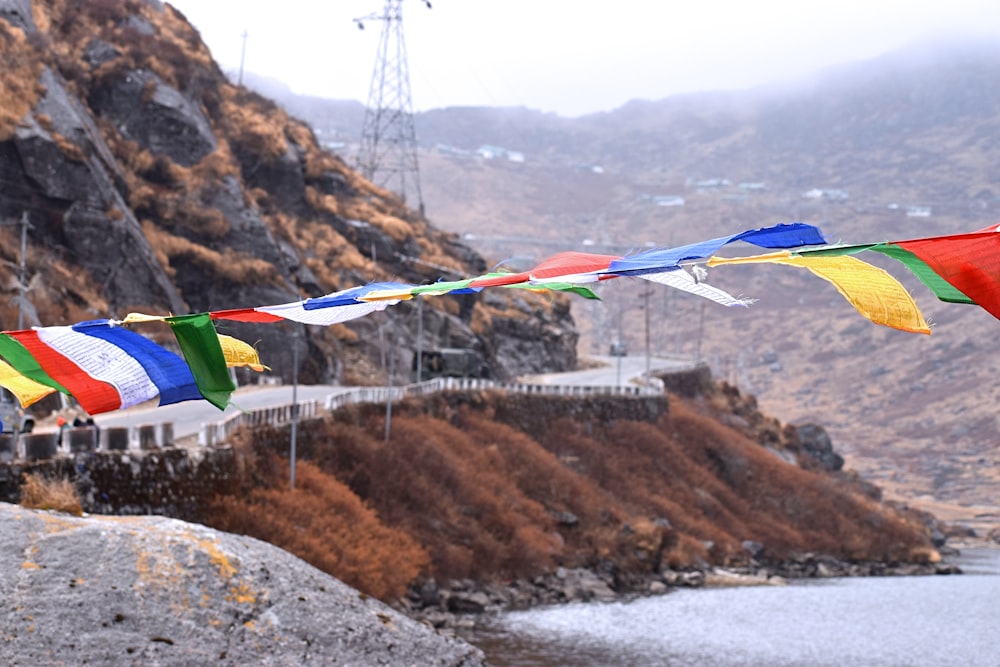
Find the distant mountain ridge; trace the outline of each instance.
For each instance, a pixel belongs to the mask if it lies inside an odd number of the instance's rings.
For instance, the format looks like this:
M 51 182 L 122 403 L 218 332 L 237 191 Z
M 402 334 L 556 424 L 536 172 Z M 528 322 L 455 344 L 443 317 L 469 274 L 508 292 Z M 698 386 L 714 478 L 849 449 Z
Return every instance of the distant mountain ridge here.
M 571 119 L 522 108 L 447 108 L 416 114 L 424 195 L 429 216 L 442 228 L 461 233 L 492 262 L 515 257 L 530 264 L 560 250 L 586 250 L 619 254 L 648 245 L 674 245 L 795 219 L 820 225 L 831 241 L 863 242 L 973 231 L 1000 220 L 1000 45 L 972 38 L 964 42 L 918 44 L 871 61 L 832 68 L 805 81 L 744 91 L 683 95 L 656 101 L 632 101 L 612 111 Z M 812 419 L 828 425 L 838 445 L 862 471 L 909 496 L 965 504 L 965 514 L 999 514 L 1000 468 L 992 397 L 1000 367 L 988 345 L 1000 324 L 977 308 L 939 304 L 897 264 L 883 265 L 902 280 L 937 327 L 929 338 L 884 331 L 861 320 L 835 292 L 807 277 L 780 270 L 712 271 L 713 284 L 761 300 L 743 314 L 707 305 L 699 328 L 701 304 L 657 290 L 653 299 L 653 351 L 699 353 L 713 364 L 717 375 L 737 380 L 771 412 L 787 420 Z M 639 288 L 611 283 L 603 289 L 604 305 L 574 302 L 573 313 L 581 329 L 581 353 L 604 353 L 610 331 L 621 327 L 631 350 L 644 350 L 642 311 L 633 295 Z M 487 143 L 522 153 L 524 163 L 475 156 L 474 150 Z M 356 149 L 349 143 L 338 150 L 347 158 Z M 461 149 L 465 154 L 438 150 L 439 144 Z M 660 194 L 678 206 L 657 206 Z

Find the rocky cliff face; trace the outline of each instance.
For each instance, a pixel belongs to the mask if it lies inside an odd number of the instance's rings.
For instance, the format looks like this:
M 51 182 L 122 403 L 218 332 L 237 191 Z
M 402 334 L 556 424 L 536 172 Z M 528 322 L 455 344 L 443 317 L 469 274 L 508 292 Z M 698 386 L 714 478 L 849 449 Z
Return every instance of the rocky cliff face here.
M 63 324 L 95 317 L 120 316 L 133 309 L 177 313 L 281 303 L 387 278 L 420 283 L 484 272 L 486 263 L 452 236 L 440 232 L 391 194 L 364 180 L 338 158 L 321 150 L 311 130 L 268 100 L 227 82 L 196 32 L 176 10 L 155 0 L 68 2 L 61 0 L 3 0 L 0 4 L 0 102 L 0 219 L 28 222 L 27 274 L 31 280 L 27 324 Z M 575 365 L 576 332 L 565 301 L 504 292 L 487 296 L 442 297 L 429 300 L 423 310 L 424 346 L 468 346 L 480 350 L 497 377 Z M 328 329 L 233 326 L 231 333 L 260 341 L 260 352 L 277 372 L 291 374 L 290 332 L 309 346 L 300 377 L 307 380 L 384 381 L 387 353 L 399 355 L 398 369 L 406 369 L 418 327 L 416 308 L 403 305 L 384 315 Z M 17 291 L 18 241 L 14 224 L 0 229 L 0 284 L 6 291 Z M 16 321 L 13 306 L 0 306 L 0 324 L 7 329 Z
M 277 548 L 260 541 L 162 517 L 76 517 L 0 504 L 0 525 L 3 529 L 1 590 L 5 604 L 0 659 L 6 665 L 28 664 L 295 665 L 449 665 L 470 667 L 484 664 L 481 651 L 456 639 L 444 637 Z

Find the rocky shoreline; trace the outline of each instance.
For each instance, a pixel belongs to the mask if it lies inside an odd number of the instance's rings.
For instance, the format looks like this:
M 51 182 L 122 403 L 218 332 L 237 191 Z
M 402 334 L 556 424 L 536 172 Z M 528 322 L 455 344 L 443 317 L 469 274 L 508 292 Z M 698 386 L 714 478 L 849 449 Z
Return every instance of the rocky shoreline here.
M 911 563 L 845 562 L 827 555 L 805 554 L 789 561 L 761 563 L 754 561 L 745 566 L 728 568 L 704 566 L 682 570 L 663 569 L 658 572 L 623 575 L 610 569 L 606 571 L 581 568 L 575 569 L 559 568 L 554 572 L 527 579 L 518 579 L 503 583 L 486 583 L 469 580 L 452 580 L 441 586 L 433 578 L 411 588 L 408 594 L 393 605 L 397 610 L 440 631 L 474 629 L 482 616 L 508 611 L 579 602 L 612 602 L 667 594 L 677 589 L 728 586 L 786 585 L 789 580 L 817 578 L 886 576 L 916 576 L 961 574 L 962 570 L 956 565 L 944 562 L 921 564 Z M 943 550 L 949 555 L 956 554 L 954 550 Z

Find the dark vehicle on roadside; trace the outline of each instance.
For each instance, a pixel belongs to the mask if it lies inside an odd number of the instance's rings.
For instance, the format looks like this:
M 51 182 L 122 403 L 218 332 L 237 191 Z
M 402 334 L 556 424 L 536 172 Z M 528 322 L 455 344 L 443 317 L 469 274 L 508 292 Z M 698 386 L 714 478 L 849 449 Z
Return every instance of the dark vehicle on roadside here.
M 17 399 L 7 389 L 0 389 L 0 421 L 2 421 L 2 429 L 3 433 L 31 433 L 35 425 L 35 420 L 33 416 L 22 409 Z
M 485 366 L 480 354 L 474 350 L 463 348 L 440 348 L 422 351 L 419 355 L 415 350 L 413 355 L 412 368 L 412 381 L 422 381 L 440 377 L 482 378 L 487 375 Z M 418 362 L 420 371 L 418 376 Z
M 609 351 L 610 356 L 618 356 L 622 357 L 627 356 L 627 347 L 625 343 L 620 341 L 615 341 L 611 343 Z

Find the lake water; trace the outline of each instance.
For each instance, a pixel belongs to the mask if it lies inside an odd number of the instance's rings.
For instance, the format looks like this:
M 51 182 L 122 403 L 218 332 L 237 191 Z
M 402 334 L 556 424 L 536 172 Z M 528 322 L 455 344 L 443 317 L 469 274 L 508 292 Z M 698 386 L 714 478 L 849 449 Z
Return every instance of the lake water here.
M 498 615 L 468 639 L 484 650 L 495 667 L 603 667 L 607 666 L 732 667 L 851 666 L 882 667 L 921 667 L 925 666 L 1000 667 L 1000 550 L 968 550 L 955 560 L 966 574 L 946 576 L 847 578 L 802 581 L 783 586 L 700 589 L 685 589 L 662 596 L 623 603 L 569 605 Z

